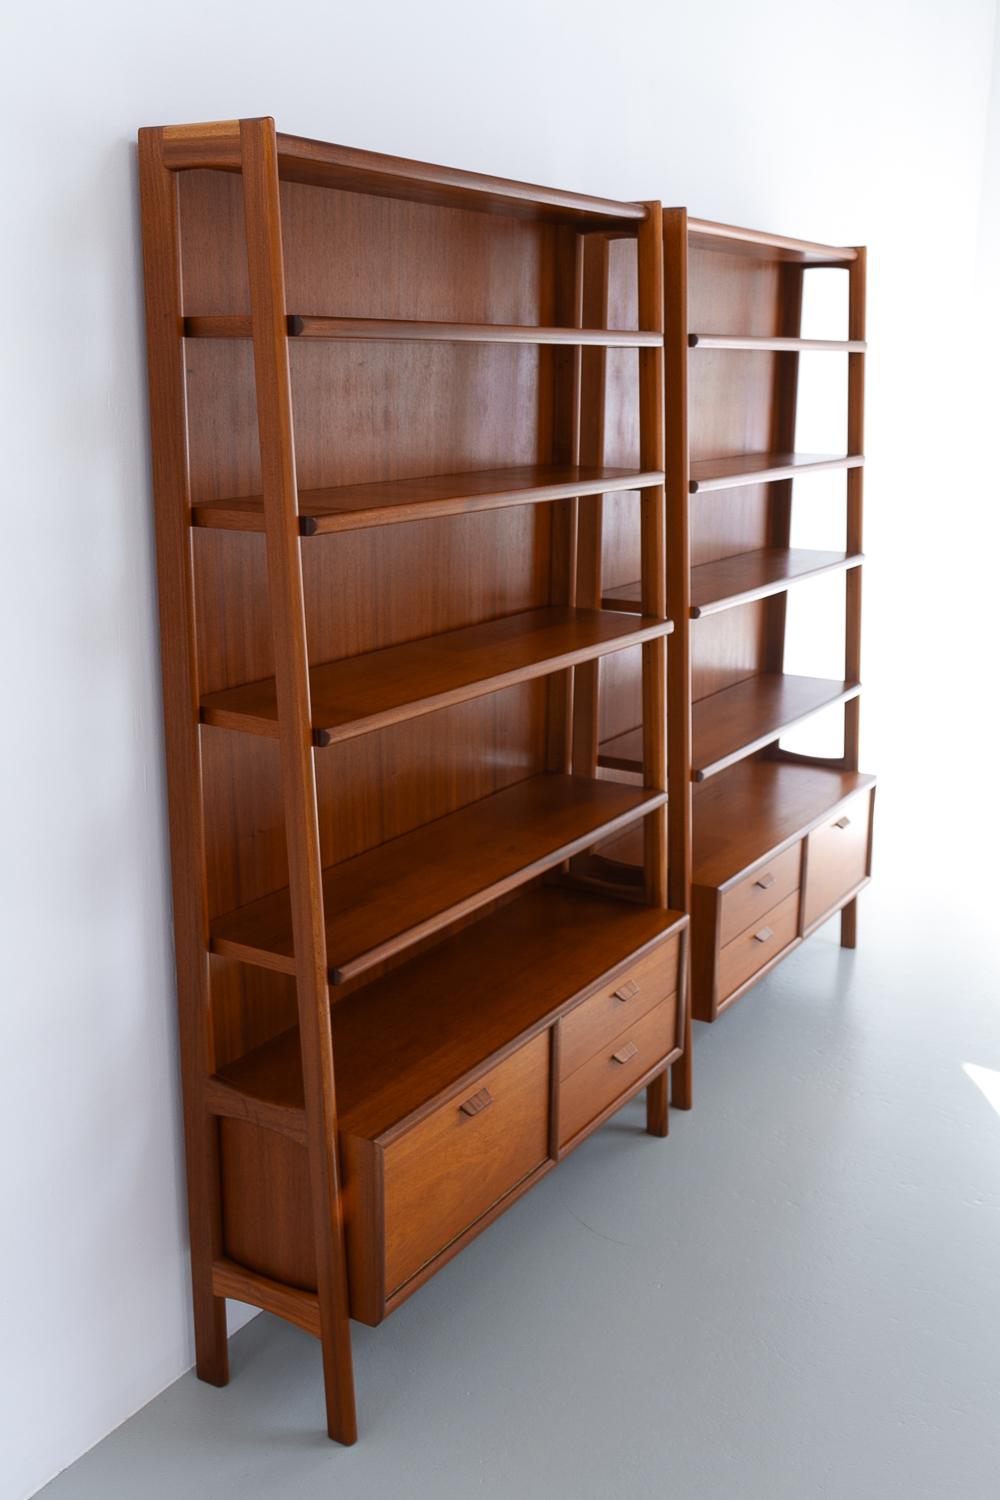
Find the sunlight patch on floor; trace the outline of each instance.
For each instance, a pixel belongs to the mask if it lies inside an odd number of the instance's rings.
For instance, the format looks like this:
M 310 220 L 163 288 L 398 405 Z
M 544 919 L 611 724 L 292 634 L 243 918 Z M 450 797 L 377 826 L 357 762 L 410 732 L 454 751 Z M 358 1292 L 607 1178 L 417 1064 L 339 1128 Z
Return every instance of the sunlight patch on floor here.
M 968 1063 L 963 1063 L 963 1070 L 981 1091 L 998 1115 L 1000 1115 L 1000 1070 L 988 1068 L 979 1065 Z

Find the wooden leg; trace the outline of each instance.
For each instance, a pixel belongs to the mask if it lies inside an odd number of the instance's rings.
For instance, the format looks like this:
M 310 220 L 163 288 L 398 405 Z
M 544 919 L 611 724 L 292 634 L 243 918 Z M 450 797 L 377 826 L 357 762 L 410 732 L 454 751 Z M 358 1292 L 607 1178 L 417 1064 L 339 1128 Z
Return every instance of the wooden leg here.
M 856 949 L 857 941 L 857 896 L 841 909 L 841 946 L 848 949 Z
M 196 1373 L 201 1380 L 218 1387 L 227 1386 L 229 1378 L 227 1315 L 225 1299 L 215 1296 L 211 1289 L 211 1267 L 206 1272 L 192 1268 L 193 1303 L 196 1355 Z
M 657 1137 L 667 1137 L 669 1132 L 669 1115 L 667 1070 L 665 1069 L 647 1085 L 646 1093 L 647 1133 Z
M 216 1119 L 199 1107 L 189 1090 L 186 1094 L 188 1179 L 192 1290 L 197 1375 L 202 1380 L 220 1388 L 229 1382 L 228 1337 L 225 1297 L 215 1296 L 213 1289 L 213 1265 L 222 1254 L 222 1221 L 218 1126 Z
M 357 1442 L 357 1429 L 351 1345 L 349 1323 L 338 1327 L 338 1309 L 325 1316 L 321 1305 L 322 1334 L 321 1338 L 328 1437 L 346 1447 Z
M 691 979 L 689 964 L 685 957 L 680 993 L 684 996 L 684 1051 L 680 1058 L 671 1066 L 671 1089 L 672 1103 L 676 1108 L 687 1110 L 692 1109 L 693 1097 L 693 1033 Z
M 690 1039 L 684 1053 L 671 1067 L 671 1086 L 672 1102 L 675 1108 L 687 1110 L 692 1108 L 692 1068 Z

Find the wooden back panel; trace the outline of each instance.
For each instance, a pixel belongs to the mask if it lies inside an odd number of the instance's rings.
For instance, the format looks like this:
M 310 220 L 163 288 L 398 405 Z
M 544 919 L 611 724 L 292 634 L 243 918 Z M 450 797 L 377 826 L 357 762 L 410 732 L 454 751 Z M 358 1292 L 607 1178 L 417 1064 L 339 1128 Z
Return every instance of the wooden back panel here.
M 500 344 L 293 342 L 290 349 L 298 479 L 301 489 L 547 461 L 556 453 L 566 360 L 544 347 Z M 288 309 L 309 314 L 527 324 L 558 322 L 556 267 L 565 267 L 565 232 L 550 224 L 292 183 L 280 185 Z M 310 661 L 329 661 L 545 604 L 558 586 L 551 505 L 538 505 L 312 538 L 302 546 Z M 544 769 L 548 685 L 537 681 L 329 748 L 316 758 L 323 863 L 340 861 Z M 213 916 L 288 884 L 288 871 L 277 742 L 203 727 L 209 907 Z M 197 528 L 193 533 L 200 684 L 205 693 L 271 675 L 274 669 L 270 622 L 258 603 L 267 594 L 264 536 Z M 260 482 L 252 353 L 241 341 L 188 341 L 191 487 L 193 500 L 253 494 Z M 221 172 L 190 172 L 180 177 L 185 316 L 249 310 L 241 178 Z M 295 997 L 286 981 L 213 960 L 215 1023 L 220 1065 L 291 1022 Z M 607 463 L 638 463 L 636 350 L 609 351 L 609 384 L 618 399 Z M 612 243 L 619 288 L 611 323 L 636 327 L 635 241 Z
M 773 447 L 782 355 L 764 352 L 695 350 L 689 357 L 689 428 L 691 459 L 695 460 L 768 450 Z M 783 267 L 776 261 L 691 247 L 689 258 L 689 328 L 696 333 L 775 335 L 782 331 Z M 698 620 L 692 629 L 692 694 L 696 701 L 764 670 L 767 643 L 768 604 L 755 603 Z M 691 566 L 767 546 L 771 538 L 769 507 L 774 487 L 759 485 L 694 495 L 691 506 Z

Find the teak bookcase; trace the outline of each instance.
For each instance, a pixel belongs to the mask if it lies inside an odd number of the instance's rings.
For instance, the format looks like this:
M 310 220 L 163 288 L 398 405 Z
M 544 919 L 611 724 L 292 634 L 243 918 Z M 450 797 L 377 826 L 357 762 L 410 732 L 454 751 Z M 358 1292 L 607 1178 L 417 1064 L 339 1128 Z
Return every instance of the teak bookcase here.
M 841 910 L 841 943 L 852 948 L 856 940 L 856 897 L 870 877 L 874 778 L 858 773 L 865 327 L 865 250 L 827 246 L 691 219 L 682 208 L 664 210 L 667 498 L 679 547 L 690 546 L 691 757 L 693 780 L 692 984 L 694 1017 L 711 1022 L 833 913 Z M 838 681 L 789 674 L 784 670 L 788 589 L 834 571 L 845 575 L 844 674 Z M 795 452 L 799 359 L 847 356 L 847 431 L 844 451 L 828 455 Z M 792 482 L 808 485 L 811 473 L 846 471 L 845 546 L 840 552 L 791 548 Z M 800 338 L 804 275 L 812 268 L 837 268 L 849 278 L 847 339 Z M 634 785 L 641 781 L 634 700 L 611 683 L 598 765 Z M 792 753 L 778 745 L 782 735 L 823 709 L 843 704 L 844 752 L 834 760 Z M 617 526 L 604 541 L 603 607 L 627 611 L 640 607 L 634 538 L 623 548 Z M 636 861 L 635 840 L 626 834 L 604 848 L 611 859 Z
M 268 119 L 142 130 L 140 160 L 173 885 L 198 1373 L 218 1385 L 227 1381 L 226 1297 L 269 1309 L 321 1338 L 330 1435 L 356 1438 L 349 1317 L 377 1324 L 630 1096 L 646 1087 L 649 1133 L 666 1135 L 668 1067 L 676 1104 L 690 1105 L 687 932 L 691 771 L 687 743 L 687 496 L 668 513 L 664 498 L 663 266 L 660 205 L 604 201 L 280 135 Z M 637 610 L 602 609 L 594 522 L 605 495 L 638 549 Z M 638 775 L 596 774 L 604 682 L 622 681 L 639 701 Z M 627 870 L 595 851 L 628 831 L 639 832 L 641 859 Z

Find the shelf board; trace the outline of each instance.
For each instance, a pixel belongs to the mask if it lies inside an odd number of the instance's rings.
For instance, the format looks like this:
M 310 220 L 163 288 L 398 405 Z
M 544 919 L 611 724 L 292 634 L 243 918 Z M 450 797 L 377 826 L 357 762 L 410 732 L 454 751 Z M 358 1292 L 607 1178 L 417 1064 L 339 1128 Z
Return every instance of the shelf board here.
M 576 497 L 652 487 L 663 483 L 663 472 L 610 467 L 587 467 L 571 465 L 528 465 L 515 467 L 342 486 L 299 492 L 299 525 L 301 534 L 309 536 Z M 196 526 L 259 532 L 264 530 L 263 499 L 258 496 L 197 502 L 192 509 L 192 523 Z
M 805 549 L 768 548 L 738 554 L 698 566 L 691 571 L 691 618 L 698 618 L 782 592 L 796 584 L 827 573 L 857 567 L 863 562 L 863 554 Z M 603 609 L 636 613 L 639 607 L 640 583 L 636 581 L 606 592 L 602 600 Z
M 372 340 L 534 344 L 628 348 L 661 347 L 663 340 L 662 332 L 643 330 L 625 330 L 522 325 L 482 324 L 393 319 L 352 318 L 290 314 L 287 319 L 287 333 L 290 338 L 310 340 Z M 227 339 L 249 339 L 252 335 L 252 321 L 249 315 L 194 315 L 184 319 L 184 336 L 190 338 Z
M 855 771 L 791 762 L 761 759 L 745 761 L 696 788 L 694 796 L 694 883 L 718 888 L 735 879 L 761 859 L 773 855 L 825 820 L 838 804 L 862 788 L 875 784 L 875 778 Z
M 704 781 L 780 738 L 782 734 L 823 709 L 853 698 L 860 692 L 860 683 L 764 672 L 694 703 L 692 714 L 693 745 L 692 774 L 695 781 Z M 641 728 L 635 728 L 601 743 L 598 765 L 610 769 L 633 771 L 641 769 Z
M 553 886 L 533 889 L 383 977 L 338 1001 L 331 1008 L 339 1125 L 342 1132 L 373 1139 L 460 1082 L 496 1054 L 549 1023 L 558 1009 L 630 957 L 686 922 L 681 914 Z M 298 1029 L 293 1028 L 220 1071 L 211 1104 L 221 1112 L 247 1115 L 305 1137 Z
M 786 452 L 763 452 L 697 460 L 690 463 L 689 491 L 696 493 L 796 478 L 809 473 L 861 467 L 865 462 L 862 454 L 817 454 Z
M 604 199 L 312 140 L 278 133 L 277 137 L 279 176 L 288 180 L 456 207 L 498 212 L 518 217 L 595 225 L 605 223 L 638 227 L 646 217 L 645 205 Z
M 799 338 L 778 336 L 728 335 L 689 333 L 688 339 L 689 347 L 702 349 L 789 352 L 803 352 L 818 351 L 844 353 L 865 353 L 867 346 L 865 340 L 834 340 Z
M 310 681 L 314 745 L 326 746 L 542 676 L 670 633 L 672 622 L 608 611 L 551 606 L 420 639 L 311 668 Z M 206 724 L 260 735 L 279 736 L 276 680 L 269 678 L 203 696 L 200 717 Z
M 845 267 L 857 259 L 857 249 L 853 247 L 837 247 L 714 222 L 688 218 L 688 242 L 692 248 L 713 250 L 771 260 L 789 261 L 807 265 Z
M 768 548 L 731 556 L 691 569 L 691 616 L 698 618 L 784 591 L 794 585 L 830 572 L 848 570 L 863 563 L 863 554 L 795 548 Z
M 301 137 L 279 132 L 276 138 L 279 178 L 316 186 L 528 219 L 577 224 L 582 228 L 609 226 L 637 228 L 648 216 L 645 205 L 595 197 Z M 164 163 L 173 170 L 196 168 L 237 171 L 241 169 L 240 122 L 236 120 L 202 125 L 166 126 L 161 133 Z
M 571 776 L 544 773 L 514 785 L 323 871 L 330 981 L 346 981 L 514 889 L 666 802 L 666 792 Z M 213 952 L 286 973 L 294 973 L 290 897 L 287 887 L 217 918 L 210 929 Z
M 765 673 L 745 680 L 693 704 L 693 776 L 696 781 L 704 780 L 779 738 L 785 732 L 825 708 L 848 700 L 860 693 L 860 684 L 801 676 Z

